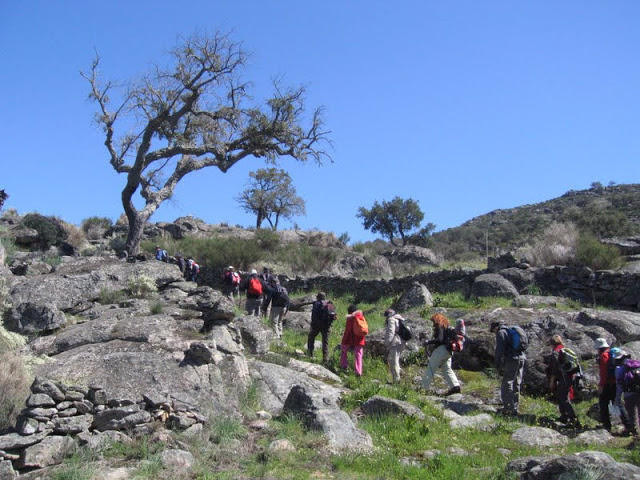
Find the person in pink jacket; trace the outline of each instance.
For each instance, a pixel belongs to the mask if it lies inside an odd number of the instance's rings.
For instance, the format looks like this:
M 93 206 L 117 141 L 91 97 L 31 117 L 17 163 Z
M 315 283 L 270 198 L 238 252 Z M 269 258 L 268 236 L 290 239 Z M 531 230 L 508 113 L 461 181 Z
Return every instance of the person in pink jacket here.
M 362 360 L 363 356 L 363 348 L 365 344 L 365 336 L 359 336 L 354 333 L 354 325 L 358 317 L 364 318 L 363 312 L 357 309 L 356 305 L 349 305 L 347 310 L 348 314 L 346 318 L 346 324 L 341 343 L 341 353 L 340 364 L 342 368 L 346 370 L 348 366 L 348 359 L 347 355 L 349 351 L 353 351 L 354 355 L 354 366 L 357 377 L 362 375 L 363 364 Z

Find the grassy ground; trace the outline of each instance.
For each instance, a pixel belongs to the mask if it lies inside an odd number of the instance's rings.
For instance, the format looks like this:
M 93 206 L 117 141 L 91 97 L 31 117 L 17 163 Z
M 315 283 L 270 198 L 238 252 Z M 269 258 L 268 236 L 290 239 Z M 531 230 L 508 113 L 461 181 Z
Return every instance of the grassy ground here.
M 574 444 L 552 450 L 518 445 L 511 440 L 511 434 L 524 424 L 537 425 L 539 420 L 557 417 L 557 407 L 544 398 L 522 396 L 521 413 L 527 421 L 495 416 L 496 426 L 490 431 L 452 430 L 441 412 L 416 385 L 424 367 L 418 363 L 404 366 L 402 381 L 396 385 L 389 384 L 388 370 L 383 360 L 365 354 L 363 377 L 356 377 L 351 370 L 345 373 L 339 369 L 339 345 L 350 297 L 335 298 L 338 317 L 332 328 L 330 340 L 331 354 L 328 367 L 338 373 L 349 391 L 343 398 L 343 408 L 356 416 L 362 402 L 376 394 L 408 401 L 420 408 L 427 415 L 425 420 L 391 416 L 360 418 L 358 425 L 370 434 L 376 449 L 373 455 L 329 455 L 325 438 L 316 432 L 306 430 L 295 417 L 272 418 L 265 430 L 253 431 L 247 425 L 260 407 L 256 389 L 251 387 L 243 401 L 244 419 L 212 419 L 203 435 L 194 439 L 174 438 L 168 444 L 190 450 L 197 460 L 193 471 L 167 471 L 160 463 L 158 453 L 165 446 L 138 440 L 132 445 L 112 445 L 101 457 L 114 465 L 132 465 L 134 479 L 188 479 L 211 480 L 260 478 L 281 479 L 457 479 L 465 478 L 505 480 L 513 477 L 503 472 L 508 461 L 528 455 L 564 454 L 584 450 L 599 450 L 608 453 L 618 460 L 640 464 L 640 452 L 636 449 L 628 450 L 629 439 L 617 438 L 608 446 L 578 446 Z M 500 381 L 493 370 L 483 372 L 457 371 L 465 392 L 490 402 L 494 397 Z M 58 471 L 55 479 L 90 479 L 95 471 L 88 464 L 96 459 L 80 451 Z M 275 349 L 282 355 L 296 355 L 296 350 L 306 350 L 306 335 L 287 330 L 283 336 L 284 342 Z M 392 299 L 384 299 L 374 304 L 359 304 L 365 313 L 372 332 L 384 325 L 382 313 Z M 443 296 L 439 304 L 459 308 L 489 308 L 503 304 L 502 299 L 486 300 L 481 303 L 467 303 L 454 296 Z M 576 404 L 580 419 L 589 428 L 595 428 L 597 423 L 585 414 L 596 399 Z M 295 451 L 275 451 L 270 448 L 272 441 L 286 439 L 295 447 Z M 313 362 L 320 363 L 322 353 L 316 352 Z

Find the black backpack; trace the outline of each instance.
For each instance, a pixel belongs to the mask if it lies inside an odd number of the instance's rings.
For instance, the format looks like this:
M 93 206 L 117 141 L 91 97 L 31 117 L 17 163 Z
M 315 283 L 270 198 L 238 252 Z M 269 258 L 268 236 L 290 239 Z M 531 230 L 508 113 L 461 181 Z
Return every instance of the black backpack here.
M 289 304 L 289 298 L 286 289 L 279 284 L 274 290 L 272 297 L 272 305 L 278 307 L 284 307 Z
M 397 333 L 400 338 L 405 342 L 410 340 L 413 338 L 413 334 L 408 326 L 404 323 L 403 319 L 398 318 L 398 326 Z

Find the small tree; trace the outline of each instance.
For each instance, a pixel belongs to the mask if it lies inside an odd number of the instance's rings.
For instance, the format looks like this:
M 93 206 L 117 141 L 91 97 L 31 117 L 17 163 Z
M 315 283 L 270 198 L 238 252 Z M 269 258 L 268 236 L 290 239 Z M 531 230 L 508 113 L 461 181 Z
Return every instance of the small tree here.
M 4 203 L 9 196 L 4 190 L 3 188 L 1 191 L 0 189 L 0 209 L 2 209 Z
M 305 215 L 305 201 L 296 194 L 296 190 L 288 173 L 284 169 L 268 168 L 249 173 L 251 179 L 247 188 L 241 193 L 237 199 L 243 209 L 248 212 L 256 215 L 256 228 L 261 228 L 262 222 L 266 220 L 273 230 L 277 230 L 280 218 L 292 219 L 295 215 Z
M 424 215 L 419 206 L 417 201 L 410 198 L 405 200 L 397 196 L 389 202 L 383 201 L 381 205 L 376 201 L 371 209 L 360 207 L 356 216 L 362 219 L 364 228 L 370 230 L 374 233 L 379 233 L 388 238 L 391 243 L 395 245 L 394 237 L 399 236 L 402 241 L 402 245 L 406 244 L 408 233 L 419 226 L 423 219 Z
M 282 89 L 276 84 L 274 93 L 264 106 L 249 106 L 249 84 L 241 81 L 240 76 L 245 66 L 247 55 L 238 43 L 231 41 L 228 36 L 217 33 L 213 35 L 195 35 L 181 41 L 171 53 L 172 58 L 169 67 L 155 66 L 142 79 L 124 84 L 100 81 L 98 69 L 100 58 L 96 57 L 89 72 L 82 74 L 90 86 L 89 98 L 96 102 L 98 109 L 96 120 L 103 127 L 109 162 L 117 173 L 125 174 L 127 180 L 121 196 L 129 227 L 125 250 L 132 256 L 138 252 L 144 225 L 164 201 L 171 197 L 177 184 L 186 174 L 214 166 L 224 173 L 241 160 L 251 156 L 273 162 L 283 156 L 289 156 L 299 161 L 314 160 L 320 163 L 329 156 L 321 147 L 327 140 L 328 131 L 324 130 L 320 108 L 314 111 L 307 126 L 303 128 L 304 106 L 304 88 Z M 133 199 L 138 191 L 144 204 L 141 208 L 135 207 Z M 124 133 L 116 134 L 123 128 L 129 128 Z

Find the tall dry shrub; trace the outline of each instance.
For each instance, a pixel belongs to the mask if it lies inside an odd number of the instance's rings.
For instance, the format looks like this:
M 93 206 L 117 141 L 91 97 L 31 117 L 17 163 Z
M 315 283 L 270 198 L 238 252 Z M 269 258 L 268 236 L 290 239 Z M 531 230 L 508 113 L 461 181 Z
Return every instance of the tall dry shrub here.
M 541 238 L 537 239 L 534 243 L 522 252 L 527 261 L 535 266 L 566 265 L 570 263 L 574 260 L 576 253 L 576 248 L 579 236 L 578 228 L 572 223 L 561 223 L 555 222 L 546 228 Z
M 72 224 L 62 222 L 63 227 L 67 235 L 66 242 L 68 243 L 78 250 L 87 244 L 87 239 L 83 230 Z
M 14 351 L 0 352 L 0 364 L 2 367 L 0 370 L 0 430 L 7 428 L 14 425 L 18 415 L 24 406 L 25 401 L 29 394 L 29 390 L 31 379 L 22 357 Z

